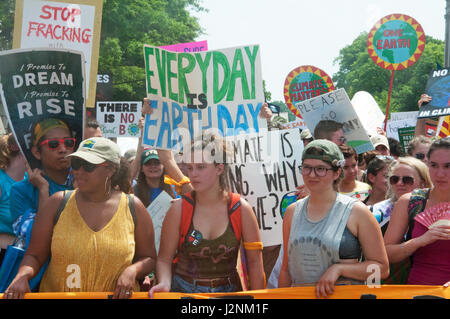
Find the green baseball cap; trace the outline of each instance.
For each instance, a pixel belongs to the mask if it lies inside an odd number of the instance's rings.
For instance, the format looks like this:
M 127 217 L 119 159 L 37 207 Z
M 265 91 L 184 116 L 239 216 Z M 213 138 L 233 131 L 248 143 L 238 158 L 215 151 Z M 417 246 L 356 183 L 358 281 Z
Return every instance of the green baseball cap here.
M 90 163 L 95 164 L 100 164 L 107 161 L 120 165 L 120 149 L 118 145 L 112 141 L 106 138 L 102 137 L 92 137 L 81 142 L 76 152 L 69 155 L 66 157 L 78 157 L 83 159 Z
M 141 156 L 141 165 L 143 165 L 148 161 L 151 159 L 155 159 L 159 160 L 159 157 L 157 151 L 153 149 L 149 149 L 144 151 Z
M 343 167 L 345 163 L 344 157 L 340 149 L 335 143 L 328 140 L 322 139 L 317 139 L 309 143 L 305 148 L 302 155 L 302 162 L 306 159 L 318 159 L 328 163 L 332 166 L 337 167 Z M 320 155 L 316 153 L 312 154 L 307 151 L 314 147 L 320 149 L 324 152 Z

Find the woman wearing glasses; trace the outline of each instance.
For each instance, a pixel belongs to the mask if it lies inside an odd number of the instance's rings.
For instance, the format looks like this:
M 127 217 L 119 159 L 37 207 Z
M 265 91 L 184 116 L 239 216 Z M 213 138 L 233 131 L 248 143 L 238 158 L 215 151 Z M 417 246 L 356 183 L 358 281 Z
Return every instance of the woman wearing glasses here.
M 116 186 L 129 190 L 129 176 L 122 170 L 129 170 L 124 158 L 121 162 L 119 146 L 106 138 L 96 137 L 83 141 L 76 152 L 68 156 L 78 188 L 71 194 L 62 211 L 57 211 L 65 197 L 62 191 L 53 195 L 37 214 L 29 246 L 17 275 L 5 293 L 5 298 L 22 298 L 29 290 L 28 281 L 35 276 L 47 259 L 52 256 L 41 283 L 39 292 L 75 292 L 114 291 L 114 298 L 129 298 L 134 290 L 138 289 L 137 281 L 154 270 L 156 256 L 152 221 L 143 204 L 135 197 L 128 197 L 122 190 L 117 190 Z
M 382 279 L 388 275 L 388 262 L 381 233 L 376 220 L 364 204 L 348 196 L 343 195 L 336 191 L 345 161 L 337 145 L 327 140 L 315 140 L 307 145 L 302 156 L 302 175 L 305 184 L 310 191 L 310 195 L 298 201 L 287 208 L 283 222 L 283 260 L 279 280 L 279 287 L 310 285 L 315 285 L 317 298 L 326 297 L 334 292 L 334 285 L 339 284 L 363 283 L 372 273 L 375 269 Z M 365 259 L 364 263 L 359 261 L 363 252 Z
M 387 231 L 384 239 L 390 262 L 395 263 L 407 260 L 413 263 L 407 280 L 407 284 L 432 285 L 449 285 L 450 281 L 450 226 L 426 227 L 414 220 L 415 216 L 436 205 L 443 203 L 450 202 L 450 138 L 446 137 L 433 142 L 427 154 L 429 171 L 433 186 L 428 185 L 423 189 L 417 189 L 400 197 L 395 205 Z M 405 232 L 407 235 L 405 240 Z

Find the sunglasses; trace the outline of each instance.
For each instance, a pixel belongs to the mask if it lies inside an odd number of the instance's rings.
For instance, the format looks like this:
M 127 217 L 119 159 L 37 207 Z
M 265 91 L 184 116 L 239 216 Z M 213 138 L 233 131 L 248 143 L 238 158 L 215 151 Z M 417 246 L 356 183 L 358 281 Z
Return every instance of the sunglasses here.
M 109 165 L 105 162 L 100 164 L 94 164 L 86 161 L 80 158 L 74 157 L 71 160 L 71 165 L 72 169 L 78 171 L 82 166 L 84 170 L 89 173 L 93 172 L 98 166 L 107 166 Z
M 43 140 L 40 144 L 40 146 L 45 145 L 46 145 L 51 149 L 56 149 L 61 145 L 59 144 L 64 144 L 65 148 L 69 149 L 73 149 L 74 148 L 76 139 L 74 138 L 63 138 L 59 139 L 55 138 L 53 139 L 49 139 Z
M 416 158 L 420 160 L 423 160 L 425 158 L 425 154 L 423 153 L 416 153 L 415 155 L 415 159 Z
M 403 184 L 405 185 L 409 185 L 410 186 L 414 184 L 414 178 L 410 176 L 398 176 L 394 175 L 389 178 L 389 181 L 392 186 L 393 185 L 397 184 L 400 180 L 401 179 Z

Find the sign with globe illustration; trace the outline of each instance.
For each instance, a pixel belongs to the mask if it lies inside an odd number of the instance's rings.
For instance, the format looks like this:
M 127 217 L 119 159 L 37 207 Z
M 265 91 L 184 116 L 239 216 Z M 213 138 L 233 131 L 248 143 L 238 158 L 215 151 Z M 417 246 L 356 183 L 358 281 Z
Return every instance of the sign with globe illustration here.
M 334 90 L 335 89 L 331 77 L 322 70 L 316 67 L 309 65 L 300 66 L 291 71 L 286 77 L 284 87 L 284 96 L 286 104 L 288 107 L 297 117 L 302 118 L 301 114 L 295 106 L 295 104 Z
M 409 67 L 415 63 L 420 57 L 425 48 L 425 33 L 421 26 L 414 18 L 401 14 L 391 14 L 379 20 L 369 33 L 367 44 L 369 55 L 376 64 L 383 68 L 390 70 L 401 70 Z
M 446 68 L 444 69 L 431 71 L 427 83 L 425 93 L 433 98 L 429 103 L 428 103 L 421 106 L 418 116 L 418 118 L 424 118 L 442 116 L 450 115 L 450 68 Z

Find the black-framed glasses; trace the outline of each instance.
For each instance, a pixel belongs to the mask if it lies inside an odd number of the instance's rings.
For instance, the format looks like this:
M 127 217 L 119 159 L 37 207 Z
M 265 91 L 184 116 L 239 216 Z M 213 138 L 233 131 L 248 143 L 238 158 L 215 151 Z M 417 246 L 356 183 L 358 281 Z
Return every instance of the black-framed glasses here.
M 416 158 L 420 160 L 426 159 L 425 158 L 425 154 L 423 153 L 417 153 L 415 154 L 415 158 Z
M 303 165 L 300 169 L 301 174 L 307 176 L 309 176 L 314 169 L 315 176 L 323 177 L 326 175 L 329 170 L 333 170 L 332 168 L 328 168 L 323 166 L 311 167 L 313 166 L 307 166 Z
M 59 138 L 61 139 L 56 138 L 43 140 L 40 144 L 40 146 L 45 145 L 46 145 L 51 149 L 57 149 L 62 143 L 66 148 L 71 149 L 73 149 L 74 148 L 76 139 L 71 137 L 68 137 L 64 138 Z
M 86 161 L 82 159 L 77 157 L 73 157 L 72 159 L 71 157 L 71 165 L 72 169 L 78 171 L 82 166 L 84 170 L 89 173 L 93 172 L 98 166 L 107 166 L 107 164 L 106 162 L 99 164 L 94 164 Z
M 394 185 L 396 184 L 401 180 L 404 185 L 408 185 L 410 186 L 414 184 L 414 178 L 410 176 L 400 176 L 394 175 L 389 178 L 390 185 Z

